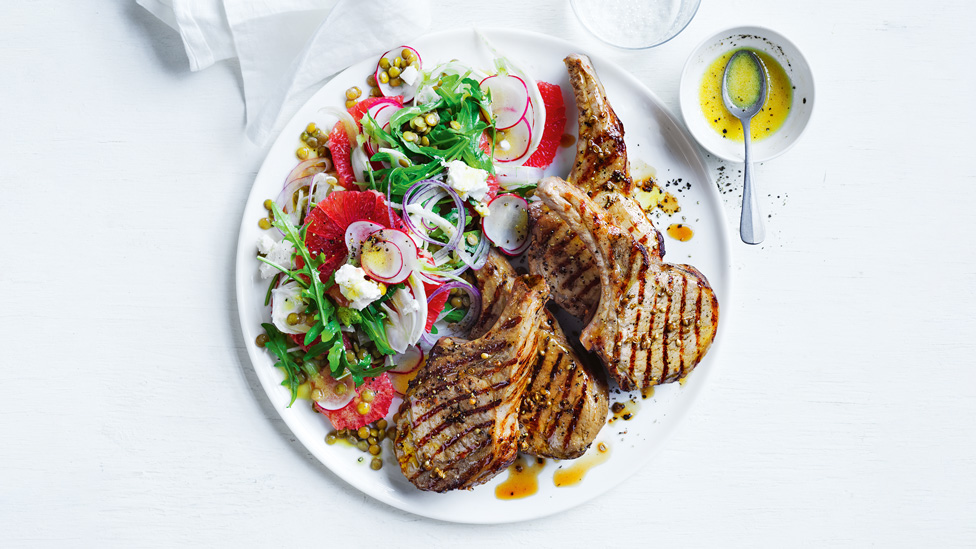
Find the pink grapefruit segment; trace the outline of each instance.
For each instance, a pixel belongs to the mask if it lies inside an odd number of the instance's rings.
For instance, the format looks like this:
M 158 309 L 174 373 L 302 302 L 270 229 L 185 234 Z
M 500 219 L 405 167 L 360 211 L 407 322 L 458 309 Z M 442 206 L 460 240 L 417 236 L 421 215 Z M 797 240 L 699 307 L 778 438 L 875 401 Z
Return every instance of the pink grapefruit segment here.
M 546 109 L 546 122 L 542 137 L 538 147 L 534 153 L 524 162 L 523 166 L 544 168 L 549 166 L 553 161 L 566 125 L 565 107 L 560 86 L 539 81 L 538 87 Z

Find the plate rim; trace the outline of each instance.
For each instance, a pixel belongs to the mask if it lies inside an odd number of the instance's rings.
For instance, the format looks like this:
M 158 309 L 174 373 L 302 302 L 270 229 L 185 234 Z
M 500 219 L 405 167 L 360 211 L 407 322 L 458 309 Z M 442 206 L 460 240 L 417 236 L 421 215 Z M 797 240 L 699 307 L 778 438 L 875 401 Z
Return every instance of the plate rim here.
M 668 138 L 680 140 L 676 145 L 694 173 L 700 173 L 718 215 L 716 226 L 719 233 L 716 238 L 721 258 L 717 263 L 722 267 L 722 288 L 714 288 L 721 297 L 721 323 L 707 356 L 707 372 L 695 376 L 695 383 L 682 398 L 686 405 L 679 406 L 666 426 L 655 435 L 660 441 L 637 463 L 629 464 L 620 476 L 591 491 L 587 497 L 561 504 L 537 506 L 536 512 L 521 516 L 471 516 L 459 517 L 451 513 L 407 507 L 405 500 L 395 497 L 394 491 L 376 489 L 359 480 L 340 473 L 339 468 L 307 438 L 308 434 L 297 419 L 274 401 L 271 391 L 276 384 L 269 387 L 267 378 L 259 368 L 259 348 L 249 344 L 245 323 L 247 302 L 244 282 L 253 275 L 253 264 L 247 267 L 242 258 L 254 256 L 253 242 L 245 241 L 244 236 L 250 229 L 247 211 L 259 191 L 258 183 L 269 176 L 266 172 L 272 169 L 270 159 L 277 143 L 283 136 L 285 130 L 295 124 L 298 117 L 307 115 L 306 108 L 327 85 L 345 77 L 349 71 L 373 57 L 368 56 L 340 72 L 319 87 L 284 125 L 269 148 L 250 188 L 242 216 L 235 262 L 235 293 L 237 300 L 238 318 L 249 360 L 271 404 L 289 430 L 308 452 L 340 479 L 364 494 L 395 508 L 415 515 L 453 523 L 476 524 L 502 524 L 542 518 L 571 509 L 607 493 L 646 466 L 688 414 L 711 378 L 728 324 L 729 312 L 733 309 L 731 236 L 720 197 L 693 136 L 661 99 L 639 79 L 599 53 L 584 52 L 602 67 L 601 71 L 610 70 L 654 104 L 677 131 Z M 583 49 L 566 40 L 538 32 L 514 29 L 468 27 L 425 34 L 412 42 L 434 42 L 441 44 L 453 36 L 469 38 L 468 33 L 481 32 L 503 47 L 508 40 L 542 41 L 564 49 L 569 54 Z

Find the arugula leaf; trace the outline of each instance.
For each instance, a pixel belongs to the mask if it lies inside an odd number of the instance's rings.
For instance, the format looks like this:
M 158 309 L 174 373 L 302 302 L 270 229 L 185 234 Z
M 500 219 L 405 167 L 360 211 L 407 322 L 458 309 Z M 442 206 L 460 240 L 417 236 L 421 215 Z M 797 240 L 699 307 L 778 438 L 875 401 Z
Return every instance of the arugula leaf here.
M 301 383 L 299 374 L 300 368 L 295 359 L 288 351 L 290 340 L 271 323 L 261 323 L 268 337 L 268 341 L 264 346 L 275 355 L 278 359 L 274 366 L 284 369 L 285 374 L 285 378 L 280 385 L 288 387 L 291 393 L 291 400 L 288 406 L 290 408 L 297 398 L 297 392 L 298 388 Z

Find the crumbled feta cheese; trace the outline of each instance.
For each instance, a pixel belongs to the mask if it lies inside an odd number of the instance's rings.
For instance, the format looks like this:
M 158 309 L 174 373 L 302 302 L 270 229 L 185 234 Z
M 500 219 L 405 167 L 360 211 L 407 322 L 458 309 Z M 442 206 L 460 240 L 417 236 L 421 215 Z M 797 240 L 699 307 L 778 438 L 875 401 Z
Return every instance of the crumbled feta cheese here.
M 487 171 L 469 166 L 463 161 L 457 159 L 445 164 L 448 173 L 447 180 L 447 184 L 456 190 L 463 201 L 472 198 L 478 201 L 483 201 L 489 190 L 487 183 L 488 175 Z
M 361 310 L 383 295 L 382 291 L 378 283 L 367 279 L 365 272 L 362 268 L 347 264 L 339 268 L 335 274 L 335 283 L 339 286 L 341 294 L 351 302 L 350 307 L 357 310 Z
M 294 265 L 293 260 L 294 248 L 292 244 L 285 240 L 274 242 L 268 248 L 267 241 L 259 237 L 258 244 L 259 252 L 263 247 L 268 251 L 262 251 L 265 255 L 266 259 L 287 269 L 293 269 Z M 259 267 L 262 278 L 270 278 L 279 272 L 277 268 L 262 262 Z
M 419 76 L 419 72 L 413 65 L 409 65 L 409 66 L 402 70 L 400 74 L 400 78 L 407 84 L 412 86 L 417 80 Z
M 274 245 L 276 241 L 268 235 L 266 233 L 262 233 L 258 238 L 257 242 L 257 246 L 258 252 L 265 255 L 269 253 Z

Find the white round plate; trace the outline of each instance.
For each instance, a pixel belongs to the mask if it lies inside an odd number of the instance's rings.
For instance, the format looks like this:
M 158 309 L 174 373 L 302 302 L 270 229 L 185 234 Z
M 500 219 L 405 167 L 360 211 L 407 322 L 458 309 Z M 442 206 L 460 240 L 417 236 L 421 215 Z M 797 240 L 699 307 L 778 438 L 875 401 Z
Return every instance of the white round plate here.
M 793 85 L 793 103 L 784 125 L 770 136 L 752 143 L 752 162 L 762 162 L 770 160 L 784 153 L 793 146 L 805 129 L 811 116 L 814 102 L 814 83 L 811 68 L 798 48 L 784 36 L 770 29 L 756 26 L 743 26 L 724 30 L 701 42 L 688 59 L 682 72 L 679 96 L 681 113 L 686 125 L 699 144 L 717 157 L 734 162 L 744 162 L 744 143 L 724 138 L 709 125 L 700 105 L 699 92 L 705 71 L 716 59 L 729 50 L 745 47 L 765 52 L 777 60 L 786 72 Z
M 580 484 L 555 488 L 552 472 L 573 463 L 549 461 L 538 477 L 539 489 L 532 497 L 505 501 L 495 497 L 495 486 L 508 477 L 507 471 L 475 490 L 442 494 L 422 492 L 411 485 L 400 472 L 389 444 L 384 444 L 384 466 L 379 472 L 369 469 L 369 459 L 356 461 L 363 453 L 344 445 L 327 445 L 323 440 L 332 427 L 303 400 L 289 408 L 289 391 L 279 384 L 283 378 L 269 353 L 253 344 L 270 312 L 263 304 L 268 282 L 259 278 L 255 244 L 260 233 L 257 221 L 266 214 L 261 202 L 277 197 L 286 176 L 297 163 L 294 153 L 300 132 L 321 106 L 341 104 L 344 90 L 353 85 L 363 86 L 364 79 L 372 70 L 377 58 L 366 59 L 338 75 L 311 98 L 285 128 L 271 149 L 257 176 L 244 211 L 238 247 L 236 282 L 240 321 L 249 356 L 270 401 L 294 434 L 317 459 L 359 490 L 387 504 L 412 513 L 446 521 L 470 523 L 498 523 L 520 521 L 553 514 L 581 504 L 611 489 L 642 467 L 689 408 L 716 362 L 717 343 L 683 386 L 677 383 L 657 388 L 653 397 L 643 401 L 636 395 L 640 408 L 633 419 L 607 425 L 597 438 L 611 447 L 608 461 L 591 469 Z M 665 237 L 668 261 L 693 264 L 707 276 L 719 299 L 722 313 L 719 340 L 728 322 L 731 263 L 729 239 L 720 199 L 707 173 L 697 148 L 657 97 L 627 72 L 598 57 L 591 59 L 605 85 L 611 104 L 627 128 L 626 139 L 631 162 L 641 160 L 656 168 L 660 183 L 676 182 L 668 189 L 678 197 L 681 212 L 655 220 L 662 229 L 672 222 L 684 222 L 692 227 L 696 236 L 684 243 Z M 562 58 L 578 51 L 573 44 L 547 36 L 514 31 L 488 30 L 482 33 L 504 54 L 519 63 L 536 79 L 561 85 L 567 108 L 567 132 L 576 134 L 576 108 Z M 491 57 L 473 29 L 431 34 L 410 44 L 418 49 L 426 66 L 456 58 L 474 66 L 491 68 Z M 566 175 L 573 161 L 575 147 L 561 149 L 550 173 Z M 612 393 L 615 401 L 630 396 Z

